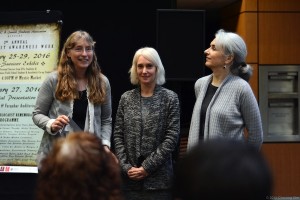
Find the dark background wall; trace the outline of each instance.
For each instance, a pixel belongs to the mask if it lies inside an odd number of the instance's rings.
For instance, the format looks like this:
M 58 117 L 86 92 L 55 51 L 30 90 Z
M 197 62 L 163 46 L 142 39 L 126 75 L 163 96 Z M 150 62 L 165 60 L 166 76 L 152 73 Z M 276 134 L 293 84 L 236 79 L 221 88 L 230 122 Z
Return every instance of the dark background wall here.
M 132 59 L 136 50 L 145 46 L 157 47 L 157 9 L 178 9 L 176 5 L 176 0 L 126 0 L 98 1 L 97 4 L 93 0 L 75 1 L 58 0 L 44 1 L 5 1 L 5 5 L 1 5 L 0 12 L 13 12 L 17 14 L 21 11 L 36 11 L 57 10 L 62 12 L 62 20 L 61 45 L 72 32 L 80 29 L 88 31 L 93 37 L 96 42 L 96 51 L 103 73 L 109 78 L 112 89 L 113 119 L 114 119 L 119 99 L 122 93 L 129 89 L 133 88 L 129 81 L 129 76 L 128 71 L 131 65 Z M 168 79 L 168 71 L 173 68 L 165 66 L 166 70 L 167 80 L 165 87 L 169 88 L 178 93 L 181 103 L 181 120 L 183 129 L 182 134 L 187 134 L 187 131 L 195 98 L 193 85 L 196 79 L 193 72 L 191 78 L 185 77 L 182 79 L 181 74 L 186 68 L 186 66 L 178 66 L 183 69 L 176 69 L 178 76 L 172 74 L 171 79 Z M 0 199 L 33 199 L 33 192 L 36 174 L 0 174 Z M 199 24 L 198 31 L 203 30 L 204 34 L 198 36 L 203 38 L 204 43 L 199 52 L 199 60 L 194 63 L 194 66 L 189 66 L 189 70 L 195 70 L 195 74 L 199 72 L 199 77 L 209 73 L 204 67 L 203 62 L 203 48 L 207 46 L 213 38 L 218 26 L 219 15 L 217 11 L 206 11 L 204 24 Z M 186 32 L 174 32 L 172 37 L 179 40 L 183 37 L 191 41 L 189 45 L 193 46 L 198 44 L 193 43 L 193 38 Z M 181 53 L 182 49 L 174 56 L 174 60 L 177 56 L 188 56 Z M 197 38 L 197 33 L 192 35 Z M 164 63 L 164 56 L 161 61 Z M 170 50 L 175 47 L 170 46 Z
M 156 29 L 156 8 L 168 9 L 173 7 L 173 0 L 153 0 L 149 1 L 127 0 L 99 1 L 95 5 L 95 1 L 87 0 L 79 2 L 62 0 L 40 1 L 23 1 L 7 1 L 5 6 L 1 4 L 0 11 L 10 12 L 25 11 L 35 11 L 58 10 L 62 12 L 62 20 L 63 22 L 61 36 L 61 45 L 72 32 L 80 29 L 88 31 L 93 37 L 96 42 L 96 53 L 103 73 L 107 75 L 111 83 L 113 95 L 113 101 L 114 111 L 121 93 L 131 87 L 129 81 L 128 70 L 131 65 L 131 60 L 136 50 L 141 47 L 146 46 L 151 46 L 155 47 Z
M 79 3 L 72 1 L 61 0 L 41 1 L 23 1 L 19 0 L 15 1 L 6 1 L 6 5 L 1 5 L 0 12 L 11 12 L 26 11 L 36 11 L 57 10 L 62 12 L 62 20 L 61 45 L 72 32 L 80 29 L 88 31 L 93 37 L 96 42 L 96 53 L 103 72 L 110 80 L 112 89 L 113 115 L 115 115 L 119 99 L 122 93 L 132 87 L 129 81 L 129 76 L 128 71 L 130 67 L 133 56 L 136 50 L 145 46 L 151 46 L 158 49 L 166 69 L 167 82 L 165 86 L 180 93 L 193 92 L 193 84 L 197 77 L 203 76 L 207 71 L 203 65 L 204 61 L 203 50 L 212 39 L 217 26 L 218 15 L 217 12 L 210 12 L 204 11 L 205 21 L 198 24 L 195 20 L 189 23 L 186 27 L 195 25 L 196 33 L 190 33 L 184 30 L 183 22 L 178 24 L 178 31 L 168 32 L 169 36 L 164 38 L 160 42 L 168 45 L 163 48 L 158 48 L 159 45 L 158 40 L 159 32 L 164 32 L 170 28 L 162 26 L 157 27 L 157 10 L 167 9 L 178 10 L 176 4 L 176 0 L 126 0 L 98 1 L 96 6 L 93 0 L 86 0 Z M 192 108 L 187 108 L 183 107 L 182 112 L 187 116 L 183 118 L 183 124 L 188 123 L 189 119 L 188 115 Z M 174 51 L 174 57 L 164 58 L 164 53 L 159 50 L 170 51 Z M 199 55 L 199 59 L 191 60 L 190 52 L 195 52 Z M 179 66 L 172 66 L 180 56 L 182 60 Z M 186 98 L 186 95 L 181 95 L 187 99 L 183 101 L 194 101 L 192 93 L 191 98 Z M 203 39 L 203 44 L 198 42 Z M 187 17 L 193 18 L 191 14 Z M 190 103 L 185 103 L 184 105 L 190 105 Z M 204 39 L 209 38 L 208 42 Z M 168 25 L 165 20 L 164 24 Z M 181 86 L 180 90 L 177 86 Z M 165 59 L 172 59 L 171 61 Z

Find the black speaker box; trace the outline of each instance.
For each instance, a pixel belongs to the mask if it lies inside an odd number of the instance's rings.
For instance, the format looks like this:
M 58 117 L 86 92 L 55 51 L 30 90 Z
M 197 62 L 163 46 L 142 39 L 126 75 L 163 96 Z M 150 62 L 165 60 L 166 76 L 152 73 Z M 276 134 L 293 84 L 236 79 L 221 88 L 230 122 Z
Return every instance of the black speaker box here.
M 166 80 L 195 80 L 204 75 L 204 63 L 205 55 L 204 57 L 205 43 L 205 11 L 201 10 L 191 10 L 169 9 L 157 9 L 157 39 L 156 43 L 158 52 L 161 56 L 162 62 L 166 71 Z

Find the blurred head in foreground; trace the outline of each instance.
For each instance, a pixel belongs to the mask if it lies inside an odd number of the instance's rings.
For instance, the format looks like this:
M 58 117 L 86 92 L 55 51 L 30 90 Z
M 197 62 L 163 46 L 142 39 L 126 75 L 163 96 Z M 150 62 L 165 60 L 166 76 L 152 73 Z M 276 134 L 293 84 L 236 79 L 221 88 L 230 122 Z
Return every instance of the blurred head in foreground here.
M 189 200 L 196 200 L 200 199 L 211 200 L 215 199 L 246 200 L 261 200 L 270 198 L 272 192 L 273 182 L 272 174 L 267 162 L 261 152 L 256 149 L 253 145 L 250 145 L 236 141 L 226 140 L 213 140 L 211 141 L 201 143 L 185 155 L 178 163 L 175 169 L 174 192 L 176 199 Z
M 46 158 L 42 162 L 43 167 L 39 170 L 36 192 L 36 199 L 41 200 L 84 200 L 117 200 L 121 199 L 120 187 L 121 183 L 119 166 L 111 154 L 104 150 L 101 140 L 96 136 L 90 133 L 82 132 L 74 133 L 67 134 L 66 138 L 59 138 L 55 143 L 52 150 Z

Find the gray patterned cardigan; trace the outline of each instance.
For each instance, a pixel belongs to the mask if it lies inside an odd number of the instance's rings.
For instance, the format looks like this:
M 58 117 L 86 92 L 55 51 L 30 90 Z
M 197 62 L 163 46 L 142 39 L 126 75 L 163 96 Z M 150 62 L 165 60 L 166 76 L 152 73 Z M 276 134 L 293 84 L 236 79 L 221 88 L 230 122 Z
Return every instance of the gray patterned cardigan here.
M 123 177 L 124 189 L 130 190 L 141 189 L 166 189 L 171 187 L 173 174 L 172 153 L 175 149 L 179 138 L 180 126 L 180 115 L 179 100 L 176 93 L 160 86 L 156 86 L 153 95 L 153 100 L 146 123 L 142 123 L 141 108 L 141 104 L 140 87 L 126 92 L 121 96 L 117 112 L 113 137 L 114 141 L 116 154 L 120 162 Z M 142 155 L 145 158 L 141 165 L 142 165 L 149 175 L 142 181 L 134 181 L 129 179 L 126 172 L 133 166 L 138 164 L 138 157 Z
M 224 80 L 217 90 L 210 103 L 207 108 L 204 132 L 204 140 L 207 140 L 211 138 L 227 138 L 245 141 L 256 146 L 259 150 L 263 141 L 263 132 L 260 112 L 257 101 L 248 82 L 245 81 L 239 77 L 229 74 Z M 211 83 L 212 75 L 208 75 L 197 80 L 195 87 L 196 100 L 191 121 L 188 142 L 188 151 L 196 145 L 199 141 L 200 112 L 202 104 L 204 98 L 209 84 Z M 248 137 L 246 138 L 244 134 L 244 129 L 246 128 L 248 132 Z

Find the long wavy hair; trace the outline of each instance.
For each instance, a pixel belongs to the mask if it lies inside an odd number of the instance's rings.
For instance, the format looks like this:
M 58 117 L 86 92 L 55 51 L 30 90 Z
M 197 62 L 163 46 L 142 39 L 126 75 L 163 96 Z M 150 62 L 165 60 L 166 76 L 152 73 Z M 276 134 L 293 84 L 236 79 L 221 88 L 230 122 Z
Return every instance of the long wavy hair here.
M 77 42 L 81 39 L 86 40 L 92 47 L 94 51 L 95 49 L 95 42 L 91 36 L 91 35 L 84 31 L 80 30 L 72 33 L 67 39 L 63 47 L 58 64 L 57 68 L 58 74 L 58 82 L 55 93 L 56 98 L 61 101 L 66 101 L 74 99 L 79 98 L 79 94 L 77 90 L 77 85 L 75 77 L 75 67 L 71 60 L 67 55 L 70 50 L 76 46 Z M 88 98 L 92 103 L 97 104 L 102 104 L 105 100 L 106 92 L 105 87 L 105 83 L 103 79 L 103 74 L 101 73 L 101 69 L 98 63 L 96 54 L 93 50 L 93 59 L 91 63 L 88 67 L 86 72 L 86 76 L 88 79 L 88 86 L 89 92 Z

